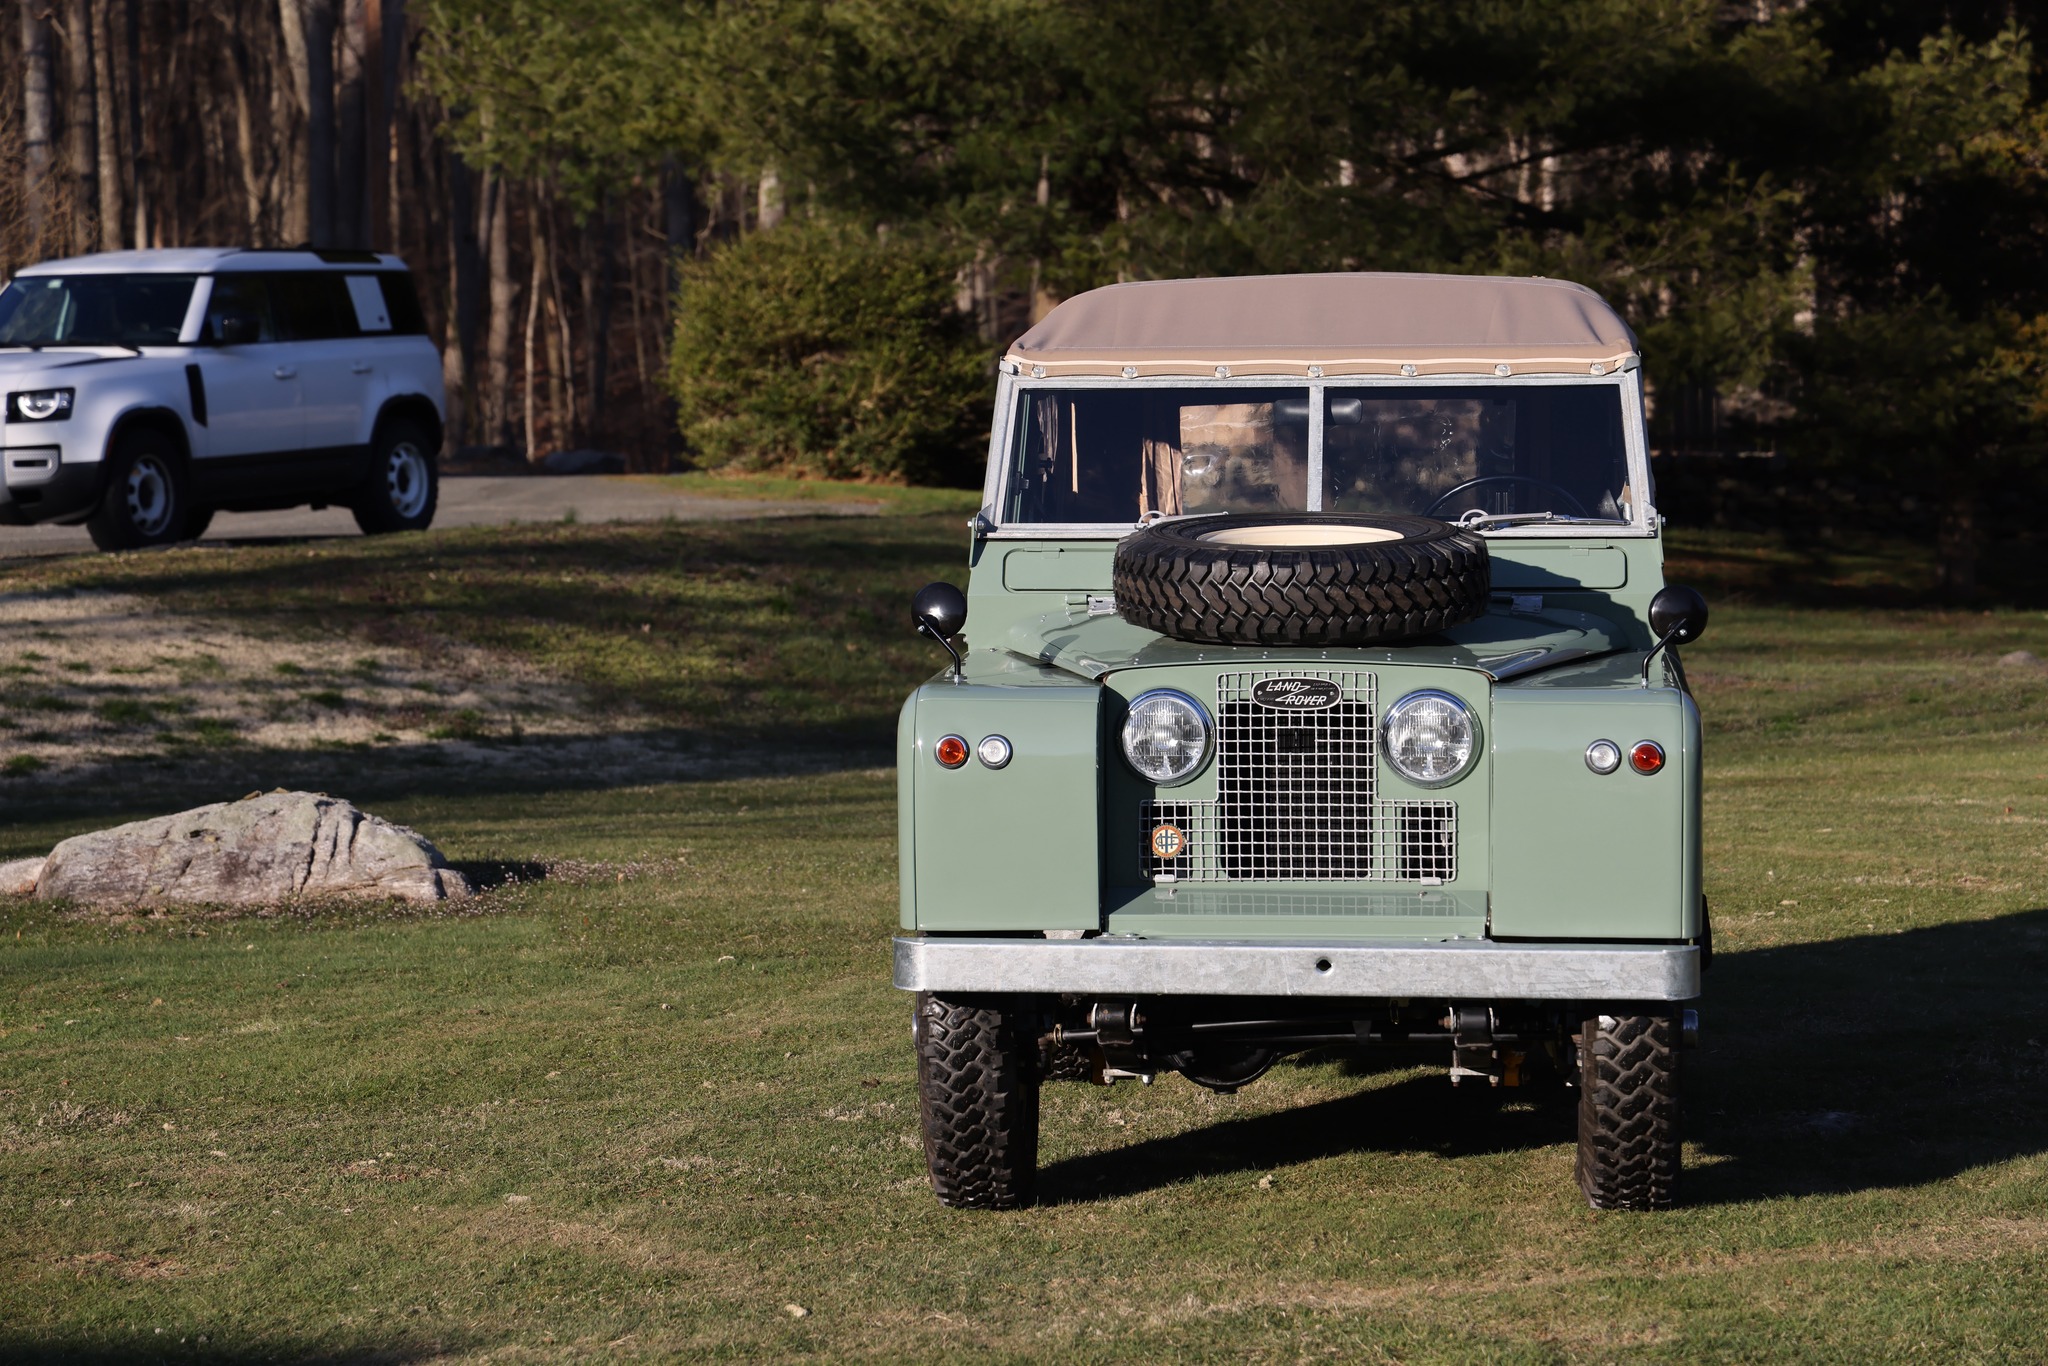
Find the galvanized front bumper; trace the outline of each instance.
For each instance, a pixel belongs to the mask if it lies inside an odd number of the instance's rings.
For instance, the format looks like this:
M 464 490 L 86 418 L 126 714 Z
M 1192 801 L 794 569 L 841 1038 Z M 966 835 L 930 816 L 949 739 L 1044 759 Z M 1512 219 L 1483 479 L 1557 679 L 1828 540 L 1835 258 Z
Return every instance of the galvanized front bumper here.
M 1497 1000 L 1682 1001 L 1700 994 L 1700 954 L 1694 946 L 1547 944 L 1501 944 L 1478 940 L 1431 942 L 1262 943 L 1114 938 L 1068 940 L 962 937 L 894 939 L 894 983 L 910 991 L 1220 996 L 1283 996 Z

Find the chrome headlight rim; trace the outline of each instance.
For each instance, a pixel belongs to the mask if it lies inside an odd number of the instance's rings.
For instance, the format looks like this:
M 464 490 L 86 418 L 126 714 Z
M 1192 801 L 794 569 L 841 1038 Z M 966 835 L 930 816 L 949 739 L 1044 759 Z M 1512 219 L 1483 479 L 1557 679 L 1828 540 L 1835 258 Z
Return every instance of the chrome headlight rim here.
M 1216 751 L 1214 718 L 1199 699 L 1181 689 L 1168 687 L 1150 689 L 1131 699 L 1126 708 L 1124 722 L 1119 731 L 1119 747 L 1128 768 L 1141 780 L 1158 788 L 1177 788 L 1195 780 L 1211 765 Z M 1132 719 L 1146 702 L 1167 697 L 1186 705 L 1200 722 L 1202 736 L 1202 754 L 1183 776 L 1158 778 L 1140 768 L 1131 751 L 1129 727 Z
M 1418 788 L 1433 790 L 1453 785 L 1474 771 L 1483 748 L 1483 731 L 1476 709 L 1462 697 L 1439 688 L 1423 688 L 1406 693 L 1384 711 L 1379 724 L 1380 751 L 1389 768 L 1402 780 Z M 1425 698 L 1449 702 L 1464 715 L 1471 734 L 1470 748 L 1463 762 L 1449 774 L 1435 778 L 1414 776 L 1401 767 L 1395 756 L 1390 739 L 1390 730 L 1405 708 Z
M 75 402 L 75 387 L 52 387 L 44 389 L 16 391 L 7 393 L 5 401 L 5 420 L 11 423 L 40 423 L 62 421 L 70 418 Z M 41 411 L 31 411 L 32 407 Z

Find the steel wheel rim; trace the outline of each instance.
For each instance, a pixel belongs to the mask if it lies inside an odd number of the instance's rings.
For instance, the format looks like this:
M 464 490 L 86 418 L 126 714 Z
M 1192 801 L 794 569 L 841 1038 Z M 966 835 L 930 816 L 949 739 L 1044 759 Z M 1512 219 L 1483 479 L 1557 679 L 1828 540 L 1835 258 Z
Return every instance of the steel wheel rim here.
M 148 537 L 160 536 L 169 527 L 174 511 L 171 476 L 167 463 L 157 455 L 144 455 L 134 461 L 127 474 L 125 492 L 126 504 L 131 522 L 135 530 Z
M 410 519 L 418 516 L 425 508 L 429 491 L 428 461 L 417 447 L 409 442 L 401 442 L 393 447 L 387 460 L 386 475 L 387 492 L 393 509 L 400 517 Z

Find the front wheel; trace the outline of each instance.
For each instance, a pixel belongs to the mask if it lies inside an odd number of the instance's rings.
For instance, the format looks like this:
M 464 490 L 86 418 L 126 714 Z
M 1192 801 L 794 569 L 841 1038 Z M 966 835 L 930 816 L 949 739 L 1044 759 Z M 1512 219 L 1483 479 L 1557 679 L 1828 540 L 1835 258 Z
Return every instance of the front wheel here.
M 1592 1208 L 1615 1210 L 1659 1210 L 1676 1204 L 1680 1167 L 1678 1024 L 1673 1013 L 1618 1016 L 1602 1015 L 1585 1020 L 1579 1037 L 1580 1087 L 1577 1179 Z
M 169 439 L 161 433 L 145 429 L 127 433 L 116 444 L 108 459 L 108 483 L 100 504 L 85 523 L 93 543 L 101 550 L 116 551 L 171 544 L 183 538 L 188 513 L 186 487 L 181 459 Z
M 917 998 L 914 1027 L 923 1136 L 931 1182 L 940 1203 L 952 1208 L 1011 1209 L 1029 1206 L 1034 1200 L 1039 1123 L 1039 1080 L 1029 1018 L 1013 999 L 956 1000 L 921 992 Z
M 389 422 L 380 431 L 373 447 L 370 476 L 351 505 L 355 520 L 366 535 L 426 529 L 434 519 L 438 498 L 438 472 L 435 456 L 427 437 L 416 423 L 402 419 Z

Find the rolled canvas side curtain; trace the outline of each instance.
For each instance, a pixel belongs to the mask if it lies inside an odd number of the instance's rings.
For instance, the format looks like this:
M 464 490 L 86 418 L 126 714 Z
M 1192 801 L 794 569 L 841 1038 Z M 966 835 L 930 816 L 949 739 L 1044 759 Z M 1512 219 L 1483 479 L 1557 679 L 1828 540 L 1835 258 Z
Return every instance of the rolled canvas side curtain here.
M 1059 395 L 1043 394 L 1032 398 L 1032 428 L 1036 439 L 1025 451 L 1023 472 L 1035 507 L 1034 520 L 1044 520 L 1051 515 L 1052 501 L 1050 496 L 1054 471 L 1062 445 L 1063 405 Z
M 1157 512 L 1170 516 L 1180 515 L 1184 511 L 1182 455 L 1180 445 L 1180 412 L 1178 402 L 1169 399 L 1148 396 L 1143 407 L 1143 434 L 1140 453 L 1141 465 L 1140 515 Z

